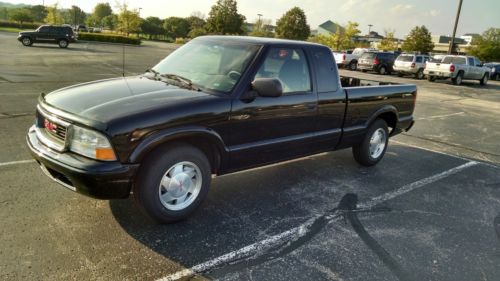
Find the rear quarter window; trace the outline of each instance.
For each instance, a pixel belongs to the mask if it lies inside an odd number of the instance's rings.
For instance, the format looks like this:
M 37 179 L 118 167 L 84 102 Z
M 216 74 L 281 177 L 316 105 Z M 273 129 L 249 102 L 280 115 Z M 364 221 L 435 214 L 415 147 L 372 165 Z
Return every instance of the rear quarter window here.
M 331 53 L 328 49 L 324 48 L 316 48 L 312 50 L 312 54 L 314 62 L 316 72 L 317 88 L 318 93 L 333 92 L 338 89 L 338 74 Z

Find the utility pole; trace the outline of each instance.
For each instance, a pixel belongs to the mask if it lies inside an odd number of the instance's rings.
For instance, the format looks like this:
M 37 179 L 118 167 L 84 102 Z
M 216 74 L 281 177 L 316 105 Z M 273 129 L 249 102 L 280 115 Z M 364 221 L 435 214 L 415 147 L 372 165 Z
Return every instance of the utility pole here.
M 457 28 L 460 15 L 461 11 L 462 4 L 463 0 L 459 0 L 459 5 L 457 11 L 454 27 L 452 37 L 449 44 L 448 54 L 451 54 L 453 49 L 456 33 Z
M 368 37 L 370 35 L 371 29 L 373 25 L 372 24 L 368 24 L 369 29 L 368 32 Z

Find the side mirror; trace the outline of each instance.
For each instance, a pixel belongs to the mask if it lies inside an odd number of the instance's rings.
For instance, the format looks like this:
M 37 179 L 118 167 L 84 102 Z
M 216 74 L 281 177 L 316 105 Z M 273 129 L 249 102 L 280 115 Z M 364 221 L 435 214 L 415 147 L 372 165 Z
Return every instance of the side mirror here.
M 278 97 L 282 96 L 283 92 L 283 88 L 281 83 L 279 79 L 273 78 L 256 78 L 252 83 L 252 87 L 260 96 L 265 97 Z

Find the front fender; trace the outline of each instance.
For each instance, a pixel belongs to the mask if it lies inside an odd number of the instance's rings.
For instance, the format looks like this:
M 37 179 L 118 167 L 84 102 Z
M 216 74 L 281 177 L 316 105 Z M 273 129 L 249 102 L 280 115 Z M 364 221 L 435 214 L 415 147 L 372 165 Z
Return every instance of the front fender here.
M 168 142 L 170 142 L 184 138 L 193 137 L 197 137 L 201 139 L 210 140 L 217 148 L 221 156 L 221 162 L 225 162 L 226 158 L 228 154 L 228 150 L 223 140 L 219 134 L 213 130 L 209 128 L 198 126 L 190 126 L 186 127 L 167 129 L 156 132 L 143 139 L 130 155 L 129 160 L 130 163 L 140 163 L 147 154 L 154 149 Z

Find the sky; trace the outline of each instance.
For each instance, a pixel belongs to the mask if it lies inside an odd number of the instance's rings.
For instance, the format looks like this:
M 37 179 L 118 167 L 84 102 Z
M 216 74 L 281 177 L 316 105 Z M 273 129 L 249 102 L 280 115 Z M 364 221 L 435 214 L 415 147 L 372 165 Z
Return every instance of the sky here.
M 358 22 L 363 35 L 367 33 L 369 24 L 373 25 L 372 30 L 384 35 L 384 31 L 395 31 L 396 37 L 404 38 L 415 25 L 425 25 L 434 35 L 450 35 L 452 31 L 459 0 L 237 0 L 239 12 L 246 16 L 248 22 L 253 22 L 258 18 L 257 14 L 262 14 L 263 18 L 270 19 L 274 22 L 287 11 L 295 6 L 301 7 L 305 12 L 311 29 L 316 29 L 318 25 L 329 19 L 343 25 L 350 21 Z M 457 33 L 458 36 L 468 33 L 481 33 L 490 27 L 500 28 L 500 0 L 464 0 Z M 212 6 L 217 0 L 127 0 L 130 8 L 141 8 L 141 17 L 156 16 L 162 19 L 171 16 L 187 17 L 194 12 L 200 12 L 207 16 Z M 109 2 L 114 10 L 117 0 L 24 0 L 0 0 L 3 2 L 32 4 L 30 5 L 41 4 L 50 5 L 58 2 L 60 7 L 68 8 L 72 5 L 76 5 L 90 13 L 97 2 Z

